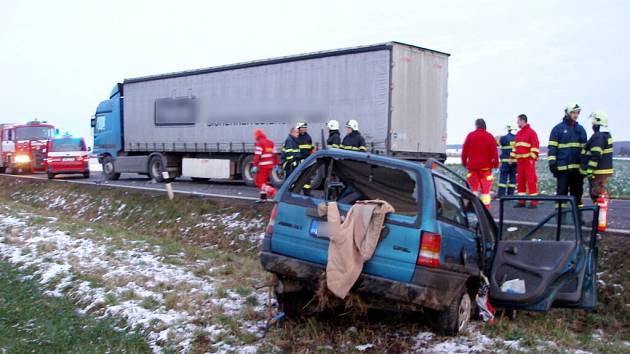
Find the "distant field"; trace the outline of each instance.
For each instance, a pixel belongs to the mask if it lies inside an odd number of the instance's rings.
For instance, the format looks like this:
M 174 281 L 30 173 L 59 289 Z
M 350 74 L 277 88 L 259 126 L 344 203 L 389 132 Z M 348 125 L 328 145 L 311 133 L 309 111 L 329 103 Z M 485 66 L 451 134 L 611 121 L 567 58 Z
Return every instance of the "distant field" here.
M 614 163 L 615 175 L 609 180 L 609 191 L 612 198 L 617 198 L 630 199 L 630 160 L 615 160 Z M 539 193 L 544 194 L 555 194 L 556 182 L 548 168 L 548 164 L 546 160 L 540 160 L 537 164 L 537 168 L 539 180 Z M 450 166 L 465 176 L 465 170 L 461 164 L 453 164 L 448 166 Z M 495 184 L 493 189 L 496 193 L 499 177 L 499 171 L 495 170 Z M 585 179 L 585 192 L 588 191 L 588 185 Z M 453 157 L 449 162 L 454 159 Z

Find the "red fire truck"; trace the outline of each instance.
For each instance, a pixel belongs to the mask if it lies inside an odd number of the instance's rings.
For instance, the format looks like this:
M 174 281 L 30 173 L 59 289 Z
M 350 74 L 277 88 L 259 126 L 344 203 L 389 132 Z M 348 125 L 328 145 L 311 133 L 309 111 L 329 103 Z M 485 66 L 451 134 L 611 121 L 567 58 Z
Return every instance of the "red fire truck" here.
M 0 173 L 45 172 L 47 168 L 47 147 L 49 140 L 55 135 L 55 129 L 53 125 L 35 120 L 22 124 L 0 124 L 0 153 L 1 157 L 0 162 Z

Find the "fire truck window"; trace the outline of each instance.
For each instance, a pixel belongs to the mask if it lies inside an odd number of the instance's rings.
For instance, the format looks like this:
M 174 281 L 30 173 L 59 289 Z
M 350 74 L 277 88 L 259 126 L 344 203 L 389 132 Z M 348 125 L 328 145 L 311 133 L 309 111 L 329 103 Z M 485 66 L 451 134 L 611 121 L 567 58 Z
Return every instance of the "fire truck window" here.
M 28 126 L 26 127 L 22 127 L 16 128 L 16 140 L 49 140 L 52 136 L 53 130 L 51 127 L 39 126 Z

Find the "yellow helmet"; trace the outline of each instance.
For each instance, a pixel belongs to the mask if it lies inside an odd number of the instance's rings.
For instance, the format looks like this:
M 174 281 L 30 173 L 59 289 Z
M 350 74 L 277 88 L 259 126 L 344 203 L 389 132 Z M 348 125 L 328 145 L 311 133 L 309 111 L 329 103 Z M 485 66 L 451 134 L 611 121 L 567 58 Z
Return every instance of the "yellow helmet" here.
M 591 119 L 592 125 L 602 126 L 607 127 L 608 125 L 608 117 L 606 112 L 598 111 L 600 112 L 592 112 L 589 117 Z

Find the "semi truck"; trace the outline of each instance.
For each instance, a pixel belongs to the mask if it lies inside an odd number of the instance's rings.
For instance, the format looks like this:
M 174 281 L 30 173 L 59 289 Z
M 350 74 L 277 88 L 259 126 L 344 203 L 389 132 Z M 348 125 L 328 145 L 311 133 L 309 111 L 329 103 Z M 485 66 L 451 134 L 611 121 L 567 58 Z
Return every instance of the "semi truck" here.
M 0 173 L 2 173 L 45 172 L 47 168 L 47 147 L 49 142 L 53 137 L 56 131 L 54 126 L 44 121 L 39 121 L 35 120 L 24 123 L 10 123 L 0 124 Z
M 352 118 L 360 122 L 360 133 L 365 137 L 370 153 L 420 161 L 430 158 L 444 160 L 446 155 L 447 91 L 449 54 L 399 42 L 388 43 L 333 50 L 157 75 L 126 79 L 114 86 L 107 100 L 100 102 L 91 121 L 94 139 L 94 150 L 107 180 L 119 179 L 121 173 L 145 174 L 159 182 L 163 180 L 164 171 L 171 178 L 185 176 L 197 180 L 219 179 L 241 179 L 247 184 L 254 184 L 250 170 L 254 148 L 254 130 L 260 127 L 275 144 L 278 152 L 294 123 L 306 121 L 316 146 L 321 149 L 326 122 L 334 118 L 342 123 Z M 274 184 L 281 184 L 283 176 L 275 171 L 271 177 Z

